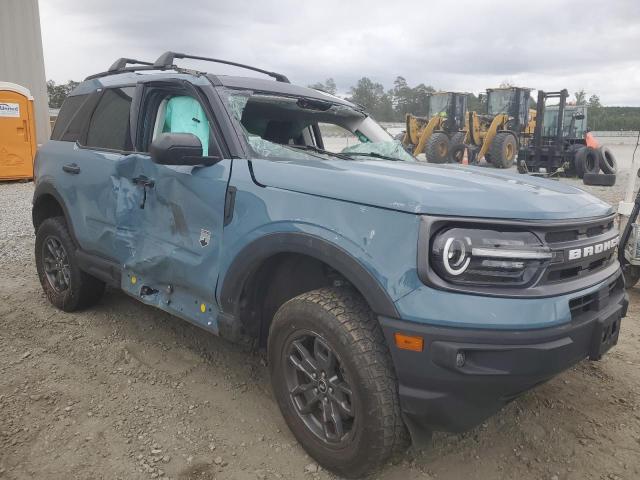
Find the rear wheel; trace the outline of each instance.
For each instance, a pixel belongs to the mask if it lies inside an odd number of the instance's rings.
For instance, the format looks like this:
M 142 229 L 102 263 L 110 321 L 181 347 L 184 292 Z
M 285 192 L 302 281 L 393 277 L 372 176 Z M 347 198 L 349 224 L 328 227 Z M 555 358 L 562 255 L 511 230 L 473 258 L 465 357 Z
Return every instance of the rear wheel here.
M 273 390 L 285 420 L 295 436 L 308 453 L 324 467 L 343 476 L 359 477 L 379 467 L 398 449 L 407 445 L 408 436 L 400 415 L 396 380 L 389 353 L 380 326 L 365 302 L 356 292 L 346 289 L 324 288 L 303 294 L 285 303 L 277 312 L 270 328 L 268 343 L 268 356 Z
M 489 149 L 489 154 L 491 159 L 491 163 L 497 168 L 510 168 L 513 164 L 516 157 L 518 148 L 516 139 L 511 133 L 505 132 L 499 132 L 494 138 Z
M 427 162 L 440 164 L 449 162 L 449 138 L 444 132 L 435 132 L 430 137 L 425 146 L 425 154 Z
M 49 301 L 59 309 L 70 312 L 89 307 L 99 301 L 105 289 L 105 283 L 80 270 L 77 262 L 75 245 L 72 240 L 63 217 L 55 217 L 44 220 L 38 228 L 36 235 L 35 252 L 36 266 L 41 285 Z

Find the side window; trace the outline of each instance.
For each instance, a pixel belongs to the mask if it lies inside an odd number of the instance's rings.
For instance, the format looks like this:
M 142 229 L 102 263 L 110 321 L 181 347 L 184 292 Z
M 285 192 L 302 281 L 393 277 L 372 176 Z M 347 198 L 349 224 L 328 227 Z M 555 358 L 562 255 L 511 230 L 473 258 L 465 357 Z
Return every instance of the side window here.
M 348 130 L 336 124 L 324 123 L 318 123 L 324 146 L 327 151 L 336 152 L 336 153 L 340 152 L 346 147 L 361 143 L 357 136 Z
M 97 93 L 71 96 L 66 98 L 60 110 L 51 135 L 52 140 L 75 142 L 79 139 L 90 117 L 97 98 Z
M 121 88 L 113 88 L 105 90 L 92 116 L 88 127 L 86 139 L 86 146 L 91 147 L 122 151 L 131 150 L 130 125 L 130 108 L 135 89 L 131 86 Z
M 152 120 L 151 124 L 153 129 L 151 137 L 152 142 L 160 133 L 190 133 L 198 137 L 202 145 L 204 157 L 208 155 L 212 132 L 210 125 L 205 112 L 201 104 L 193 97 L 186 95 L 166 95 L 159 103 L 155 114 L 150 117 Z

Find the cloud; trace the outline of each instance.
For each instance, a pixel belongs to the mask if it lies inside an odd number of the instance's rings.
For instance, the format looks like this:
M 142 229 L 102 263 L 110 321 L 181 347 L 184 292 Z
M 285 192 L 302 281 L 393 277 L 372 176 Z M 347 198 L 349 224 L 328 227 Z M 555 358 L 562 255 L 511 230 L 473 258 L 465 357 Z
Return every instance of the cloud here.
M 361 77 L 366 75 L 390 88 L 396 75 L 403 75 L 411 85 L 423 83 L 444 89 L 479 92 L 508 78 L 521 85 L 552 90 L 568 88 L 571 93 L 583 88 L 590 94 L 595 93 L 608 105 L 640 105 L 640 51 L 634 47 L 640 43 L 640 2 L 633 0 L 596 1 L 592 0 L 541 0 L 534 2 L 475 1 L 439 2 L 415 1 L 375 2 L 326 0 L 322 2 L 279 1 L 175 0 L 47 0 L 40 3 L 47 76 L 58 81 L 81 78 L 105 69 L 119 56 L 154 59 L 166 49 L 229 59 L 283 72 L 296 83 L 307 84 L 333 77 L 343 93 Z M 197 65 L 210 71 L 229 74 L 229 68 Z

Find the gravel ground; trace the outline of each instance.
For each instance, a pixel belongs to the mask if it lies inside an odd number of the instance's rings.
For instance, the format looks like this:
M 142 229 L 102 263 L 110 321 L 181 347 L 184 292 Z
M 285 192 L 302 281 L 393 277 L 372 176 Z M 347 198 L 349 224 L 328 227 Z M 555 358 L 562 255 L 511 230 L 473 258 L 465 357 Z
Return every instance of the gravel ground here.
M 33 228 L 31 220 L 31 200 L 33 193 L 33 183 L 0 183 L 0 264 L 11 261 L 26 261 L 32 257 L 34 242 Z
M 248 353 L 164 313 L 141 304 L 116 291 L 109 291 L 97 308 L 71 315 L 51 308 L 41 292 L 32 258 L 33 234 L 30 219 L 31 183 L 0 183 L 0 357 L 0 478 L 108 479 L 208 479 L 335 478 L 314 464 L 288 431 L 270 391 L 266 366 L 261 355 Z M 622 328 L 619 345 L 600 362 L 584 362 L 515 401 L 479 427 L 463 435 L 435 434 L 433 445 L 424 452 L 409 451 L 374 477 L 387 480 L 428 479 L 630 479 L 640 478 L 640 288 L 631 290 L 631 308 Z M 613 188 L 595 187 L 588 190 L 614 204 L 623 197 L 624 181 Z M 629 154 L 628 144 L 615 150 L 619 157 Z M 559 180 L 580 185 L 577 180 Z

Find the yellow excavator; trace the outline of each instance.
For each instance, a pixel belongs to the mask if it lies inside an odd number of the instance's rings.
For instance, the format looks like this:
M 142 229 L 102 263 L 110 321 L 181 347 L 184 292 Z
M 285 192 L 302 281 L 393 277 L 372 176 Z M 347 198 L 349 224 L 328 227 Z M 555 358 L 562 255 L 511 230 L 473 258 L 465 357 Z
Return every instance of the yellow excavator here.
M 452 160 L 450 154 L 456 145 L 464 144 L 466 135 L 464 126 L 467 113 L 467 94 L 458 92 L 435 92 L 428 97 L 428 115 L 424 118 L 407 113 L 406 120 L 406 130 L 402 142 L 405 148 L 415 156 L 424 153 L 428 162 L 435 163 L 446 163 Z
M 487 114 L 481 114 L 477 112 L 468 112 L 464 127 L 467 134 L 465 141 L 470 153 L 471 161 L 478 161 L 483 158 L 497 168 L 507 168 L 512 167 L 526 136 L 534 133 L 536 118 L 536 109 L 530 109 L 530 93 L 531 89 L 518 87 L 502 87 L 487 90 L 486 98 L 487 106 Z

